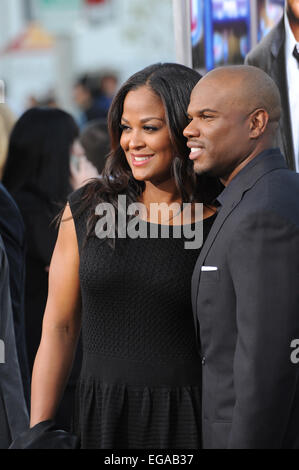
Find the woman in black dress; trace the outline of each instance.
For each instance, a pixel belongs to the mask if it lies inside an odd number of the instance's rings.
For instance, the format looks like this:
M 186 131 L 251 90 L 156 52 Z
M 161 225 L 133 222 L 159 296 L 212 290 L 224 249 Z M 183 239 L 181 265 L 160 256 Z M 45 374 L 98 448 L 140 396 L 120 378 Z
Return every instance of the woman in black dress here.
M 201 76 L 196 72 L 178 64 L 157 64 L 137 73 L 124 84 L 114 100 L 108 116 L 112 150 L 100 179 L 91 182 L 71 195 L 63 217 L 50 269 L 49 295 L 44 319 L 42 339 L 35 363 L 33 377 L 31 427 L 41 421 L 53 418 L 71 366 L 78 337 L 82 323 L 83 364 L 77 391 L 77 404 L 73 428 L 80 438 L 82 448 L 136 448 L 199 448 L 201 444 L 201 363 L 195 337 L 190 295 L 192 273 L 200 248 L 186 249 L 185 238 L 177 234 L 179 229 L 188 228 L 198 232 L 203 228 L 205 238 L 214 220 L 214 210 L 209 204 L 218 193 L 218 184 L 213 179 L 195 176 L 182 132 L 188 121 L 186 113 L 191 91 Z M 163 209 L 153 220 L 152 203 L 164 203 Z M 203 215 L 197 220 L 195 202 L 204 202 Z M 182 203 L 191 203 L 189 224 L 184 224 L 186 211 Z M 145 211 L 136 216 L 132 203 L 142 203 Z M 124 213 L 131 208 L 132 214 L 126 226 L 122 222 Z M 168 207 L 175 203 L 178 209 L 169 216 Z M 116 225 L 112 227 L 109 215 L 116 213 Z M 135 238 L 136 230 L 144 235 Z M 165 238 L 166 227 L 170 237 Z

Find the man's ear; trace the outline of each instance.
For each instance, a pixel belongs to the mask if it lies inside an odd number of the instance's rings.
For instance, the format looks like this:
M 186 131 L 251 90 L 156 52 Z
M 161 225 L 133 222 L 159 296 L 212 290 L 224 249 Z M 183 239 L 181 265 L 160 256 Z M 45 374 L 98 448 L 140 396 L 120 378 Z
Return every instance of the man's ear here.
M 267 127 L 269 120 L 269 115 L 267 111 L 261 108 L 256 110 L 251 114 L 250 119 L 250 133 L 249 137 L 252 139 L 256 139 L 263 135 Z

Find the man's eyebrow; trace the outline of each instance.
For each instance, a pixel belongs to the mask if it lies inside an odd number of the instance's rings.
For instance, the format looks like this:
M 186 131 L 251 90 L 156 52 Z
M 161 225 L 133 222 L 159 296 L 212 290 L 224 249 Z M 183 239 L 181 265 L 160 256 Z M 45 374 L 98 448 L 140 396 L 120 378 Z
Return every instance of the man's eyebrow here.
M 198 114 L 202 114 L 206 112 L 212 113 L 216 113 L 217 115 L 218 111 L 208 108 L 204 108 L 204 109 L 198 111 Z
M 193 114 L 197 114 L 210 113 L 217 114 L 220 112 L 215 110 L 216 109 L 207 108 L 196 110 L 191 110 L 191 108 L 187 110 L 188 117 L 190 117 L 190 111 L 194 111 L 193 112 Z
M 196 115 L 201 115 L 207 112 L 209 113 L 218 114 L 219 114 L 219 112 L 215 110 L 208 108 L 203 108 L 205 109 L 198 110 L 193 113 Z M 188 110 L 188 118 L 191 118 L 190 112 Z

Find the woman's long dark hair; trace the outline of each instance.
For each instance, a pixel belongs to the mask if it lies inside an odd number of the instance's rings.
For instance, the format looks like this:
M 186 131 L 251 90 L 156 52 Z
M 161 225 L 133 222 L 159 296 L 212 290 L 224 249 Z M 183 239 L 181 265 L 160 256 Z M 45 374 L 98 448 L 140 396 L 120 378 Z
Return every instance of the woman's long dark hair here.
M 142 194 L 145 188 L 145 182 L 135 180 L 120 144 L 120 140 L 122 131 L 120 126 L 125 98 L 129 92 L 144 86 L 148 87 L 162 100 L 165 110 L 166 118 L 174 153 L 172 172 L 183 203 L 195 201 L 209 204 L 219 193 L 219 185 L 215 179 L 205 176 L 196 176 L 193 169 L 193 164 L 189 158 L 189 151 L 186 145 L 187 140 L 183 135 L 183 130 L 188 124 L 187 110 L 192 90 L 201 77 L 199 73 L 182 65 L 171 63 L 159 63 L 148 67 L 135 74 L 120 88 L 111 105 L 108 117 L 108 122 L 111 144 L 111 151 L 100 179 L 90 182 L 87 186 L 79 212 L 89 207 L 88 230 L 87 237 L 91 236 L 94 231 L 95 225 L 98 218 L 95 214 L 95 207 L 102 202 L 107 202 L 113 205 L 117 214 L 118 195 L 127 195 L 127 205 L 136 202 Z
M 8 154 L 3 177 L 3 183 L 12 194 L 28 189 L 42 197 L 50 203 L 56 203 L 65 204 L 68 195 L 71 191 L 70 182 L 70 156 L 71 146 L 79 133 L 77 125 L 71 115 L 59 109 L 41 108 L 32 108 L 24 113 L 14 126 L 10 139 Z

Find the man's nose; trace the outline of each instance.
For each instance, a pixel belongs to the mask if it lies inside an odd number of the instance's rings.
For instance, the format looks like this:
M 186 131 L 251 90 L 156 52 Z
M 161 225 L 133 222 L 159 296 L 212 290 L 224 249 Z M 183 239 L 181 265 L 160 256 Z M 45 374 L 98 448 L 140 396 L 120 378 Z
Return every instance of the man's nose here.
M 184 136 L 189 139 L 193 137 L 197 137 L 200 135 L 200 131 L 199 126 L 196 125 L 193 119 L 184 130 L 183 133 Z

